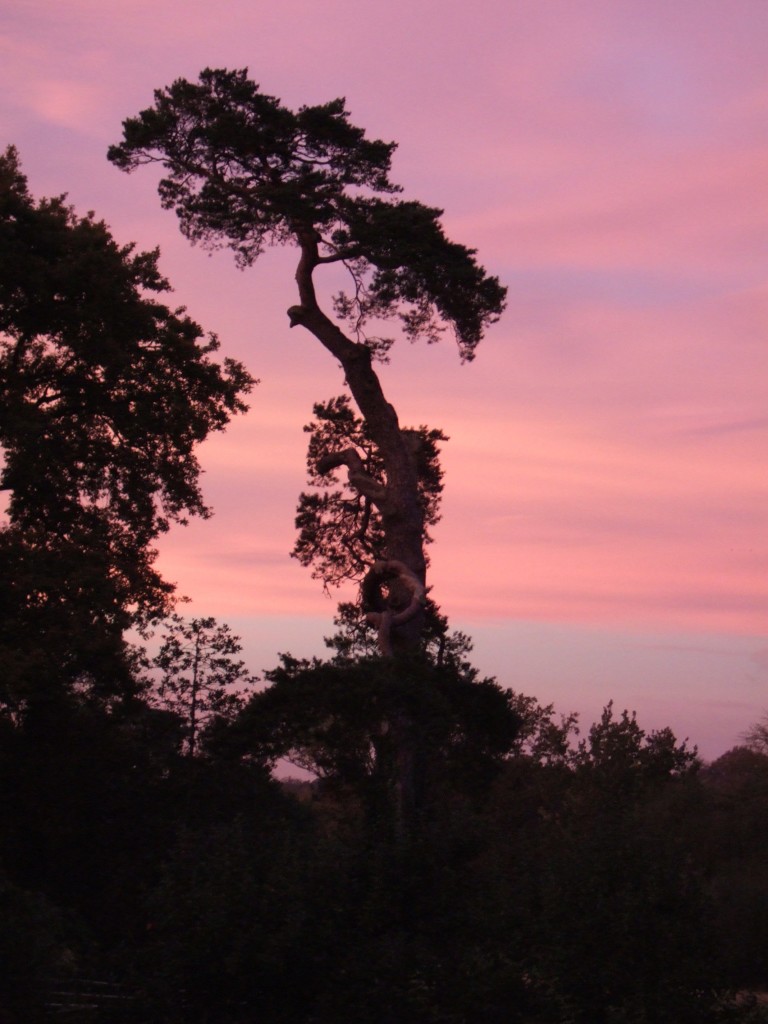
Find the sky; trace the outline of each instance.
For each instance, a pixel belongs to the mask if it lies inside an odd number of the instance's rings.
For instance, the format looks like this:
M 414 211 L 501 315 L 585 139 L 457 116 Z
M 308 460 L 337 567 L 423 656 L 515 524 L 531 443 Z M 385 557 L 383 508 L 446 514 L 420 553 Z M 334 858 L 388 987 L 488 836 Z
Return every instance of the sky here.
M 121 122 L 151 104 L 153 90 L 209 67 L 246 68 L 265 91 L 293 107 L 345 96 L 352 120 L 373 137 L 398 141 L 392 172 L 409 197 L 444 209 L 447 235 L 478 250 L 479 261 L 509 287 L 508 310 L 482 343 L 474 364 L 461 365 L 455 347 L 398 344 L 380 377 L 404 424 L 437 426 L 446 432 L 444 517 L 434 531 L 429 584 L 452 625 L 474 636 L 476 665 L 502 683 L 592 723 L 606 702 L 634 711 L 646 730 L 670 726 L 712 760 L 768 710 L 768 484 L 768 198 L 768 2 L 750 0 L 478 0 L 471 6 L 451 0 L 217 0 L 7 0 L 0 4 L 0 143 L 17 145 L 33 195 L 67 195 L 80 214 L 94 209 L 121 241 L 162 250 L 161 265 L 182 305 L 260 380 L 248 413 L 203 446 L 204 490 L 216 517 L 172 532 L 161 544 L 160 566 L 190 600 L 185 613 L 214 616 L 239 632 L 252 671 L 272 667 L 280 650 L 300 656 L 322 655 L 338 595 L 329 596 L 288 553 L 294 543 L 294 504 L 304 484 L 305 433 L 313 404 L 342 390 L 338 366 L 309 334 L 289 330 L 285 310 L 295 302 L 294 250 L 276 250 L 242 273 L 226 254 L 191 248 L 158 201 L 151 171 L 124 176 L 105 160 L 108 145 L 121 139 Z

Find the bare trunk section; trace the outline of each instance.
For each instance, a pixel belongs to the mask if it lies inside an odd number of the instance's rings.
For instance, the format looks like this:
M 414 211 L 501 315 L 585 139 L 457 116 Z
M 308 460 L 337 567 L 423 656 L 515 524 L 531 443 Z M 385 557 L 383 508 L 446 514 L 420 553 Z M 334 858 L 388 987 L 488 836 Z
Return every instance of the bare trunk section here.
M 300 325 L 308 329 L 342 365 L 347 383 L 384 462 L 386 474 L 386 486 L 365 487 L 359 463 L 353 466 L 354 458 L 344 453 L 329 453 L 320 463 L 321 472 L 345 463 L 350 472 L 350 482 L 369 497 L 380 510 L 385 537 L 387 563 L 400 563 L 408 573 L 391 572 L 387 583 L 388 597 L 385 608 L 372 608 L 372 612 L 390 612 L 388 623 L 376 623 L 388 629 L 388 645 L 385 653 L 412 653 L 418 650 L 423 619 L 423 598 L 417 608 L 413 608 L 414 591 L 407 574 L 417 579 L 423 590 L 426 572 L 424 552 L 424 522 L 416 463 L 412 452 L 401 430 L 396 411 L 386 398 L 372 363 L 371 353 L 365 345 L 352 341 L 326 316 L 317 303 L 312 277 L 314 269 L 320 262 L 317 233 L 312 229 L 299 229 L 297 235 L 301 248 L 301 257 L 295 274 L 301 303 L 288 309 L 291 326 Z

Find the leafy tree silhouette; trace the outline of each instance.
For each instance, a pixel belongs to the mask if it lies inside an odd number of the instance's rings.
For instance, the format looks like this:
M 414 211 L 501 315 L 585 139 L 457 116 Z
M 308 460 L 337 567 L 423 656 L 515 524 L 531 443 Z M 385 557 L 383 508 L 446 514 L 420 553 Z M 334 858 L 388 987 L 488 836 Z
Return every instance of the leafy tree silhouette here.
M 140 252 L 116 242 L 106 225 L 91 215 L 79 218 L 62 197 L 34 200 L 12 146 L 0 158 L 0 453 L 0 488 L 8 492 L 5 521 L 0 531 L 0 672 L 3 700 L 16 709 L 32 698 L 37 679 L 49 690 L 56 680 L 65 690 L 85 675 L 110 687 L 132 685 L 122 632 L 168 611 L 172 589 L 155 568 L 155 542 L 174 522 L 183 523 L 189 515 L 209 516 L 199 485 L 198 445 L 213 431 L 222 430 L 233 415 L 246 409 L 243 398 L 254 382 L 241 364 L 231 359 L 215 360 L 218 343 L 180 309 L 172 310 L 157 298 L 171 287 L 158 270 L 158 252 Z

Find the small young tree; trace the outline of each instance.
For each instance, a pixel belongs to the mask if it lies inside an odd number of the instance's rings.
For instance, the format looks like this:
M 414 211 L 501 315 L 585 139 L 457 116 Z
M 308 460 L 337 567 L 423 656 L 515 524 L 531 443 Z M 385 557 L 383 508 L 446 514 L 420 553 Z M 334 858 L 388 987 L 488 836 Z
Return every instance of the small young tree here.
M 153 663 L 163 673 L 157 688 L 156 705 L 176 713 L 184 720 L 186 731 L 185 749 L 193 757 L 197 751 L 201 730 L 215 718 L 232 718 L 243 706 L 243 689 L 255 682 L 242 661 L 234 659 L 242 649 L 240 638 L 234 635 L 227 624 L 219 625 L 214 617 L 186 619 L 174 614 L 163 637 L 163 644 Z

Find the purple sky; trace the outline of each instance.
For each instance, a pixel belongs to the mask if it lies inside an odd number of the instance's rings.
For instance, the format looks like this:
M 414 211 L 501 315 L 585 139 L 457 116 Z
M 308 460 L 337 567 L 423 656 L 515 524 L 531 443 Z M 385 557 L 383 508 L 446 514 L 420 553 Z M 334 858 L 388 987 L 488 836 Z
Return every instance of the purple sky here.
M 172 534 L 161 548 L 163 569 L 192 600 L 190 611 L 229 621 L 243 636 L 253 670 L 274 664 L 277 650 L 319 654 L 335 606 L 289 555 L 295 499 L 303 484 L 304 434 L 313 401 L 340 391 L 337 367 L 308 335 L 288 330 L 285 309 L 294 302 L 292 251 L 276 251 L 243 275 L 224 252 L 211 257 L 181 239 L 172 216 L 160 211 L 151 173 L 123 176 L 104 160 L 124 118 L 150 104 L 153 89 L 209 66 L 248 67 L 265 90 L 293 106 L 345 95 L 354 120 L 372 136 L 399 141 L 393 172 L 411 197 L 445 208 L 448 234 L 479 249 L 480 260 L 509 286 L 509 309 L 470 365 L 461 367 L 453 346 L 396 348 L 381 376 L 404 424 L 439 426 L 448 434 L 444 512 L 431 553 L 433 594 L 455 625 L 474 634 L 479 668 L 590 723 L 607 700 L 636 711 L 646 729 L 669 724 L 714 758 L 768 708 L 766 457 L 768 453 L 768 203 L 768 4 L 763 0 L 479 0 L 471 7 L 440 0 L 225 1 L 209 6 L 190 0 L 22 0 L 0 13 L 0 123 L 4 142 L 16 143 L 35 195 L 67 193 L 80 212 L 93 208 L 121 240 L 163 249 L 162 266 L 188 310 L 261 380 L 249 414 L 204 447 L 205 490 L 218 515 Z

